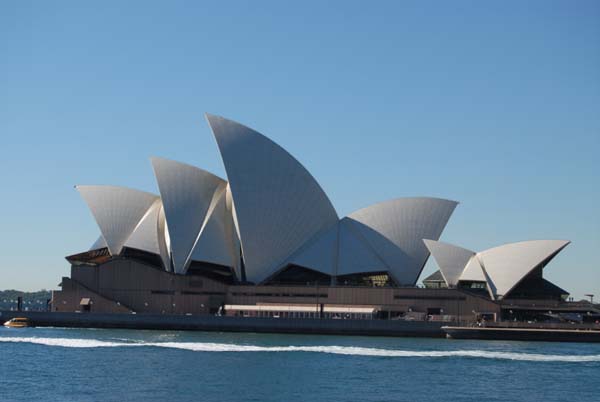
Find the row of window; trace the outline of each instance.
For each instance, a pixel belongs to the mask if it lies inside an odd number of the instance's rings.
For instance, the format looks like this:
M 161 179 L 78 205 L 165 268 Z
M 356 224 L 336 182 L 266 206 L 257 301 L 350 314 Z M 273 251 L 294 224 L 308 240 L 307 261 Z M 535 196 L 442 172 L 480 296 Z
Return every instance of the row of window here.
M 232 295 L 235 296 L 270 297 L 289 297 L 312 298 L 326 298 L 329 296 L 325 293 L 318 294 L 312 293 L 269 293 L 255 292 L 257 293 L 251 292 L 233 292 Z
M 247 317 L 270 318 L 293 318 L 297 319 L 312 318 L 337 319 L 374 319 L 373 314 L 361 313 L 336 313 L 324 312 L 321 317 L 318 312 L 289 312 L 285 311 L 281 312 L 269 311 L 231 311 L 226 314 L 238 317 Z
M 225 292 L 213 291 L 181 291 L 180 294 L 183 295 L 200 295 L 219 296 L 223 296 L 227 294 Z M 175 295 L 176 292 L 172 290 L 151 290 L 150 293 L 152 294 L 171 295 Z
M 395 294 L 394 299 L 413 300 L 458 300 L 462 301 L 466 300 L 466 297 L 462 296 L 434 296 L 402 295 L 396 295 Z

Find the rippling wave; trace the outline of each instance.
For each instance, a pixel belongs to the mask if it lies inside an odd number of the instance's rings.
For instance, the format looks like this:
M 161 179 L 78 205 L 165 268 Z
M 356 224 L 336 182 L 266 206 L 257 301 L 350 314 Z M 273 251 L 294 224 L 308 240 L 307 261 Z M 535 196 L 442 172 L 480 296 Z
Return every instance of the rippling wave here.
M 345 346 L 265 346 L 234 344 L 194 342 L 151 342 L 121 341 L 117 342 L 111 341 L 92 339 L 58 338 L 28 337 L 0 337 L 0 342 L 23 343 L 36 344 L 48 346 L 74 348 L 142 347 L 154 347 L 178 349 L 199 352 L 303 352 L 358 356 L 420 358 L 438 358 L 459 357 L 493 359 L 540 362 L 571 362 L 575 363 L 592 362 L 600 362 L 600 355 L 564 355 L 521 353 L 496 351 L 478 350 L 422 351 L 373 348 Z

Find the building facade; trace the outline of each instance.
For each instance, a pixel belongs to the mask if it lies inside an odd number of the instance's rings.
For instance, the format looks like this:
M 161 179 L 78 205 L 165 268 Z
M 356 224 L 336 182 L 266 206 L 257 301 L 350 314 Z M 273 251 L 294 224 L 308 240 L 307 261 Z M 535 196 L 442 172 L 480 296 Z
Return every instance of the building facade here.
M 401 198 L 374 204 L 341 218 L 317 181 L 294 157 L 267 137 L 250 128 L 219 116 L 207 115 L 227 172 L 227 179 L 190 165 L 162 158 L 151 158 L 158 194 L 114 186 L 80 185 L 76 187 L 89 208 L 100 229 L 100 236 L 88 251 L 66 257 L 72 266 L 71 276 L 62 280 L 62 290 L 53 294 L 53 311 L 125 312 L 175 314 L 280 314 L 310 313 L 315 308 L 320 315 L 368 314 L 371 318 L 438 319 L 466 319 L 480 313 L 502 315 L 502 307 L 514 299 L 539 301 L 537 305 L 558 306 L 568 293 L 542 278 L 543 267 L 570 242 L 557 240 L 544 240 L 515 243 L 477 253 L 438 241 L 458 202 L 427 197 Z M 441 280 L 434 289 L 415 287 L 431 252 L 439 266 Z

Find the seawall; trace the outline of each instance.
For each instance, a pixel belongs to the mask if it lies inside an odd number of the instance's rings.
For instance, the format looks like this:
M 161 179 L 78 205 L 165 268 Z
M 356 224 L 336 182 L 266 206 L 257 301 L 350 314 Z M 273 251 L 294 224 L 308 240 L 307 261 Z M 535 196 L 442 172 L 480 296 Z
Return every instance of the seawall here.
M 600 331 L 595 329 L 565 329 L 543 328 L 533 328 L 483 327 L 452 327 L 443 327 L 444 332 L 451 338 L 456 339 L 498 340 L 523 341 L 565 342 L 600 342 Z
M 445 334 L 441 327 L 448 323 L 438 322 L 387 320 L 352 320 L 263 318 L 212 316 L 162 315 L 148 314 L 113 314 L 91 313 L 34 312 L 1 311 L 0 316 L 0 321 L 3 322 L 15 317 L 25 317 L 29 319 L 32 326 L 47 327 L 109 328 L 132 329 L 168 330 L 186 330 L 232 332 L 283 333 L 308 334 L 375 336 L 416 337 L 444 338 Z

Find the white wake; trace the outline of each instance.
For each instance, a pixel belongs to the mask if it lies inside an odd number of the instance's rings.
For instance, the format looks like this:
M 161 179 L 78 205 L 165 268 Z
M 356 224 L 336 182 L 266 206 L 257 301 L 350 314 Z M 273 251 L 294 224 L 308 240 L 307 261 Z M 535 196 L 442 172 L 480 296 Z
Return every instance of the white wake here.
M 506 352 L 498 351 L 474 350 L 430 351 L 419 351 L 343 346 L 265 346 L 213 343 L 191 342 L 140 342 L 136 341 L 124 342 L 119 342 L 89 339 L 26 337 L 0 337 L 0 342 L 13 343 L 24 343 L 73 348 L 99 348 L 122 347 L 156 347 L 187 350 L 198 352 L 298 352 L 321 353 L 356 356 L 389 357 L 422 358 L 435 358 L 460 357 L 540 362 L 570 362 L 574 363 L 595 362 L 600 362 L 600 355 L 562 355 Z

